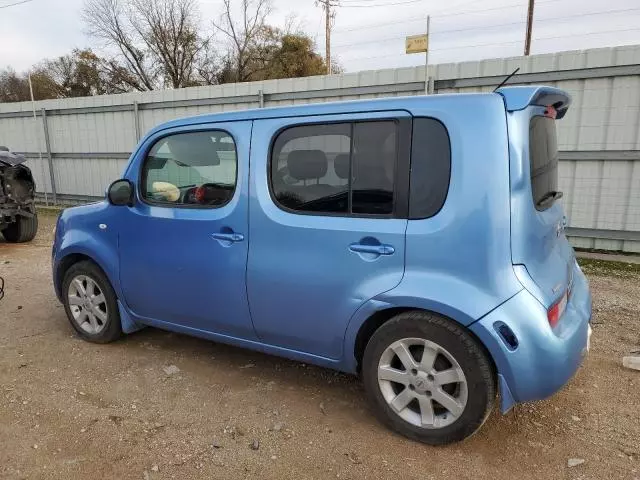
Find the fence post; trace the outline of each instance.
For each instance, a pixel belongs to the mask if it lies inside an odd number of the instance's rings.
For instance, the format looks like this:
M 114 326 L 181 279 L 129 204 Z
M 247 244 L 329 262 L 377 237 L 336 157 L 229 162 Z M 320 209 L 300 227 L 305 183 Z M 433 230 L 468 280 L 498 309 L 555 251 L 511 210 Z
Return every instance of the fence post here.
M 55 176 L 53 166 L 52 154 L 50 144 L 50 140 L 49 135 L 47 118 L 46 113 L 46 109 L 42 107 L 41 112 L 43 123 L 45 145 L 48 159 L 48 163 L 52 195 L 53 203 L 54 205 L 57 204 L 57 196 L 55 180 Z
M 428 76 L 427 78 L 426 89 L 426 93 L 430 95 L 435 93 L 435 80 L 433 76 Z
M 264 108 L 264 93 L 262 89 L 261 88 L 258 92 L 259 102 L 259 108 Z
M 140 130 L 139 113 L 139 109 L 138 102 L 134 100 L 133 103 L 134 127 L 135 125 L 135 136 L 136 144 L 140 139 Z

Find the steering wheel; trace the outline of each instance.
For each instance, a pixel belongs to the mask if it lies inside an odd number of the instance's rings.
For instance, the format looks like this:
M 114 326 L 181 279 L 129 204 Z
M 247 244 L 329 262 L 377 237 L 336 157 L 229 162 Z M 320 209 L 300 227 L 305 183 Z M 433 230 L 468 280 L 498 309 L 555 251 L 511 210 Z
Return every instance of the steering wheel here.
M 196 204 L 198 203 L 196 199 L 195 193 L 197 189 L 197 187 L 191 187 L 186 190 L 183 195 L 182 202 L 182 203 L 187 204 Z

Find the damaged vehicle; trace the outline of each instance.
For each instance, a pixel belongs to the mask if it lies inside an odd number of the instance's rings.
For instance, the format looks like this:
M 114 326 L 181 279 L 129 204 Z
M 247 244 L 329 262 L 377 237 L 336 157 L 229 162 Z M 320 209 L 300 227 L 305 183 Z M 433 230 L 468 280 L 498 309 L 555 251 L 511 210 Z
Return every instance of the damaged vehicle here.
M 10 152 L 7 147 L 0 146 L 0 231 L 7 242 L 15 243 L 31 241 L 37 233 L 38 223 L 34 200 L 35 192 L 35 182 L 30 169 L 23 163 L 27 160 L 24 156 Z

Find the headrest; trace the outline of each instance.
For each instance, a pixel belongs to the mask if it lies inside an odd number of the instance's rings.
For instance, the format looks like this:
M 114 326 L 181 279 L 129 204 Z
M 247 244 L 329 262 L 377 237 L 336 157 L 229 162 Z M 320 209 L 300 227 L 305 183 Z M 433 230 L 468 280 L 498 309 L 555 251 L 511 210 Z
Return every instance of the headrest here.
M 318 179 L 326 175 L 328 167 L 328 162 L 325 153 L 320 150 L 295 150 L 288 153 L 287 162 L 288 170 L 290 176 L 297 180 L 301 180 Z
M 350 155 L 345 153 L 346 154 L 338 154 L 334 159 L 334 170 L 337 176 L 342 179 L 348 179 L 349 175 L 350 161 Z
M 209 133 L 205 132 L 194 132 L 174 135 L 167 138 L 168 145 L 175 161 L 190 166 L 208 166 L 220 164 L 220 159 L 217 153 L 217 149 L 213 142 Z

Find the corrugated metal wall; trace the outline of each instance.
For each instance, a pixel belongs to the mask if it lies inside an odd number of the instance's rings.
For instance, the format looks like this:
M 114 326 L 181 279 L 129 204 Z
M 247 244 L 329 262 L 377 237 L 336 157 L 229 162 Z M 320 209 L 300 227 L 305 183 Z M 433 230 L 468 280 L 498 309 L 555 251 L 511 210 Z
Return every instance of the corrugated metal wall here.
M 543 83 L 567 90 L 573 96 L 573 105 L 559 125 L 559 146 L 561 151 L 560 188 L 565 192 L 564 203 L 574 244 L 584 247 L 640 252 L 640 45 L 430 66 L 428 72 L 433 93 L 491 91 L 505 75 L 520 67 L 511 84 Z M 199 114 L 259 107 L 389 96 L 423 94 L 425 90 L 425 67 L 415 67 L 354 73 L 322 77 L 314 77 L 71 99 L 36 102 L 37 119 L 33 119 L 31 103 L 0 104 L 0 144 L 27 154 L 40 188 L 52 194 L 49 164 L 53 166 L 56 193 L 62 199 L 82 199 L 102 196 L 107 185 L 120 175 L 139 137 L 158 124 L 171 119 Z M 38 159 L 38 151 L 42 151 L 43 159 Z

